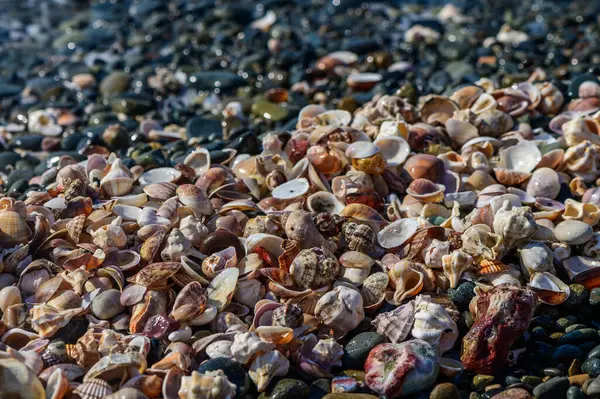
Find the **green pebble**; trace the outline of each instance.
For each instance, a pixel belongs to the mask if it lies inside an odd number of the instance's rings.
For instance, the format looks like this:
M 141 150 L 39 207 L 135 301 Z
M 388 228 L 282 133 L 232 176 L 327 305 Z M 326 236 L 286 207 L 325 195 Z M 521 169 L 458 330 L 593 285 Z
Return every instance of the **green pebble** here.
M 584 324 L 573 324 L 565 329 L 565 333 L 569 333 L 576 330 L 580 330 L 585 328 L 588 327 Z
M 435 386 L 431 393 L 429 397 L 431 399 L 460 399 L 460 394 L 457 388 L 454 384 L 450 383 L 442 383 Z
M 532 386 L 536 386 L 542 383 L 543 382 L 541 378 L 536 376 L 528 375 L 521 377 L 520 381 L 524 383 Z
M 567 327 L 576 323 L 578 319 L 574 316 L 569 315 L 569 316 L 564 317 L 560 318 L 556 321 L 557 329 L 564 331 Z
M 344 349 L 344 355 L 342 361 L 343 367 L 346 369 L 355 369 L 359 370 L 364 368 L 364 364 L 371 350 L 376 346 L 387 341 L 386 340 L 385 336 L 375 332 L 365 332 L 357 335 L 350 340 L 346 345 Z
M 484 389 L 485 387 L 489 385 L 494 381 L 495 377 L 491 375 L 478 374 L 473 378 L 472 383 L 473 387 L 477 390 L 480 391 Z
M 588 290 L 583 285 L 579 284 L 571 284 L 569 286 L 570 290 L 570 294 L 565 304 L 573 306 L 580 305 L 587 302 L 590 294 Z
M 565 334 L 561 332 L 555 332 L 551 334 L 550 334 L 549 338 L 552 340 L 557 341 L 562 338 Z

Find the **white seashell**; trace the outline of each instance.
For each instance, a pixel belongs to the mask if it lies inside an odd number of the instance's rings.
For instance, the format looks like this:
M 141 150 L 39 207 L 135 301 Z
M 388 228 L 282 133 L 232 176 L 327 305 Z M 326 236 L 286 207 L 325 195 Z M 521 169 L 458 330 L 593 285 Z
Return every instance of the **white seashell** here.
M 217 341 L 207 346 L 205 350 L 207 355 L 212 359 L 218 358 L 220 357 L 229 359 L 233 359 L 233 355 L 231 349 L 233 342 L 226 340 L 220 340 L 222 341 Z
M 117 205 L 125 205 L 135 207 L 140 207 L 145 204 L 148 200 L 147 194 L 142 192 L 138 194 L 132 194 L 119 197 L 113 197 L 112 199 L 116 200 Z M 136 220 L 137 216 L 136 217 L 131 220 Z M 114 207 L 113 210 L 114 212 Z
M 384 121 L 381 125 L 375 143 L 381 138 L 382 139 L 385 137 L 394 137 L 398 136 L 404 139 L 408 137 L 409 128 L 407 123 L 404 121 L 399 121 L 395 120 L 393 121 Z M 380 147 L 380 148 L 385 157 L 385 150 Z
M 190 327 L 186 325 L 186 326 L 183 327 L 177 330 L 170 333 L 169 333 L 168 337 L 167 337 L 169 341 L 174 342 L 186 342 L 191 339 L 192 335 L 192 331 Z
M 262 247 L 275 257 L 278 257 L 283 254 L 282 244 L 283 242 L 283 238 L 271 234 L 261 233 L 255 233 L 247 237 L 246 242 L 246 247 L 247 253 L 252 253 L 257 246 Z
M 504 244 L 507 250 L 514 248 L 521 243 L 530 239 L 535 233 L 538 227 L 528 207 L 515 207 L 511 209 L 510 201 L 504 201 L 502 208 L 495 213 L 493 224 L 495 233 L 500 234 L 503 239 Z
M 467 122 L 458 119 L 451 118 L 445 121 L 446 132 L 453 142 L 461 146 L 468 142 L 468 141 L 476 138 L 479 136 L 477 128 L 471 124 Z
M 229 268 L 218 274 L 211 282 L 207 289 L 208 296 L 207 300 L 208 304 L 215 306 L 220 311 L 228 304 L 235 290 L 239 274 L 239 270 L 236 268 Z
M 407 158 L 410 152 L 410 147 L 404 138 L 397 136 L 382 136 L 380 133 L 374 143 L 380 150 L 386 161 L 388 166 L 393 167 L 403 164 Z
M 253 279 L 248 280 L 239 281 L 234 295 L 234 299 L 238 302 L 251 308 L 253 308 L 256 304 L 263 296 L 264 292 L 261 292 L 262 285 L 259 280 Z
M 318 125 L 323 126 L 331 126 L 335 127 L 344 126 L 348 126 L 352 120 L 352 116 L 349 111 L 341 110 L 330 110 L 319 114 L 313 118 L 313 122 Z
M 565 302 L 570 294 L 570 287 L 552 274 L 547 272 L 542 272 L 540 273 L 535 273 L 532 277 L 530 282 L 528 285 L 536 294 L 539 300 L 544 303 L 551 305 L 557 305 Z
M 600 260 L 582 256 L 575 256 L 565 259 L 562 264 L 570 279 L 572 281 L 576 283 L 582 283 L 589 279 L 594 278 L 600 275 Z
M 208 235 L 209 231 L 207 227 L 197 218 L 193 215 L 189 215 L 184 218 L 180 221 L 180 226 L 179 228 L 185 237 L 191 242 L 193 246 L 199 246 L 204 238 Z
M 565 202 L 565 209 L 562 215 L 563 219 L 568 220 L 578 220 L 583 222 L 591 226 L 595 226 L 600 220 L 600 208 L 598 205 L 591 203 L 583 203 L 576 201 L 572 199 L 567 199 Z
M 378 242 L 383 248 L 387 249 L 399 247 L 406 243 L 416 232 L 418 229 L 419 225 L 417 221 L 413 219 L 399 219 L 382 229 L 377 235 Z
M 263 392 L 267 387 L 270 381 L 277 376 L 285 376 L 288 372 L 290 363 L 288 359 L 277 350 L 274 350 L 260 355 L 255 358 L 250 367 L 248 374 L 257 387 L 258 392 Z
M 189 155 L 187 155 L 182 164 L 189 166 L 196 172 L 196 176 L 200 176 L 210 168 L 211 162 L 210 154 L 208 150 L 204 148 L 200 148 L 191 152 Z
M 532 172 L 540 161 L 542 157 L 541 153 L 536 144 L 532 141 L 524 140 L 513 146 L 507 148 L 500 151 L 500 166 L 509 169 L 527 173 Z
M 458 330 L 456 324 L 444 307 L 436 303 L 430 302 L 419 295 L 415 300 L 415 310 L 414 321 L 411 333 L 414 338 L 421 339 L 438 348 L 438 352 L 441 354 L 453 348 L 455 342 L 458 337 Z
M 209 323 L 214 320 L 218 313 L 218 310 L 216 306 L 208 304 L 204 312 L 190 321 L 189 324 L 193 326 L 198 326 L 205 325 Z
M 271 193 L 273 197 L 278 199 L 285 200 L 289 200 L 300 197 L 306 194 L 310 188 L 310 184 L 306 178 L 299 178 L 287 182 L 280 185 L 275 188 Z
M 67 202 L 65 198 L 63 197 L 56 197 L 44 203 L 43 206 L 44 206 L 51 209 L 66 209 L 67 207 Z
M 155 168 L 145 172 L 140 176 L 139 181 L 140 185 L 143 186 L 156 183 L 173 182 L 177 181 L 181 176 L 181 172 L 174 168 L 166 167 L 159 168 Z
M 159 225 L 163 225 L 167 226 L 171 224 L 171 223 L 168 219 L 160 217 L 156 215 L 156 211 L 152 208 L 148 207 L 144 207 L 146 208 L 141 209 L 136 219 L 137 223 L 141 227 L 158 224 Z
M 349 331 L 355 328 L 364 318 L 363 302 L 362 297 L 358 291 L 343 285 L 335 287 L 335 288 L 321 297 L 316 304 L 315 309 L 315 316 L 326 325 L 344 331 Z
M 487 274 L 486 278 L 493 286 L 497 286 L 503 284 L 508 284 L 516 286 L 522 286 L 521 279 L 520 277 L 521 273 L 514 269 L 512 269 L 507 271 L 495 273 Z
M 353 159 L 358 159 L 367 158 L 372 156 L 380 152 L 380 150 L 374 143 L 365 141 L 359 141 L 349 145 L 345 152 L 347 157 Z
M 246 364 L 255 354 L 263 352 L 269 351 L 275 348 L 275 344 L 263 341 L 255 332 L 243 332 L 236 335 L 230 348 L 232 359 L 238 363 L 242 364 Z
M 129 205 L 121 204 L 117 203 L 113 208 L 113 213 L 122 218 L 123 220 L 136 221 L 140 215 L 142 209 L 138 207 Z
M 393 343 L 398 343 L 403 342 L 411 331 L 414 319 L 415 301 L 411 301 L 407 303 L 399 306 L 395 309 L 391 311 L 379 314 L 372 322 L 375 327 L 377 332 L 385 336 Z
M 252 28 L 264 31 L 264 32 L 268 32 L 270 28 L 274 25 L 277 19 L 276 16 L 275 12 L 271 10 L 269 10 L 264 16 L 258 19 L 253 21 L 251 25 Z
M 442 258 L 450 253 L 451 242 L 447 241 L 441 241 L 434 238 L 431 243 L 422 252 L 423 257 L 426 265 L 431 268 L 442 268 Z
M 451 288 L 456 288 L 463 273 L 473 266 L 473 258 L 468 254 L 460 250 L 455 250 L 452 254 L 444 255 L 442 257 L 442 266 L 444 275 L 448 278 Z
M 551 250 L 544 244 L 540 242 L 531 242 L 522 246 L 517 250 L 520 260 L 521 270 L 526 279 L 529 279 L 533 274 L 543 272 L 549 272 L 553 274 L 555 273 L 553 262 L 553 255 Z
M 308 196 L 306 204 L 309 210 L 313 212 L 318 213 L 325 212 L 331 214 L 338 214 L 344 209 L 345 205 L 340 202 L 332 193 L 324 191 L 319 191 Z
M 181 385 L 177 394 L 179 398 L 184 399 L 233 399 L 236 394 L 236 385 L 230 382 L 222 370 L 208 371 L 203 374 L 193 370 L 191 376 L 183 376 L 181 379 Z

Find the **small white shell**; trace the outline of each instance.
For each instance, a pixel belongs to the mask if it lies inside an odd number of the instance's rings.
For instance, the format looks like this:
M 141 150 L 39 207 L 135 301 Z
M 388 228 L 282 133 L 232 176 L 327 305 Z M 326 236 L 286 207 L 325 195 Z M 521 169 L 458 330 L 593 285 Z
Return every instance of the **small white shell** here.
M 381 151 L 374 143 L 365 141 L 358 141 L 348 146 L 345 153 L 348 158 L 354 159 L 358 159 L 367 158 L 376 154 Z
M 400 246 L 407 242 L 416 232 L 419 226 L 418 222 L 413 219 L 399 219 L 382 229 L 377 235 L 378 242 L 385 249 L 395 248 Z
M 375 145 L 379 148 L 387 163 L 387 165 L 392 167 L 400 165 L 405 162 L 410 152 L 410 146 L 402 137 L 396 136 L 383 136 L 379 135 L 377 139 L 374 141 Z
M 232 357 L 237 363 L 246 364 L 255 354 L 263 352 L 269 351 L 275 348 L 275 344 L 261 340 L 259 336 L 254 332 L 245 332 L 236 335 L 230 348 Z
M 307 198 L 307 206 L 310 211 L 317 213 L 325 212 L 331 214 L 338 214 L 344 209 L 344 205 L 335 197 L 335 195 L 329 192 L 322 191 L 318 191 Z
M 522 172 L 528 173 L 534 170 L 537 165 L 541 161 L 542 156 L 540 151 L 534 142 L 525 140 L 513 146 L 507 148 L 500 151 L 500 165 L 505 168 Z
M 287 182 L 280 185 L 275 188 L 271 193 L 273 197 L 278 199 L 285 200 L 289 200 L 300 197 L 306 194 L 310 188 L 310 184 L 306 178 L 299 178 Z
M 204 148 L 199 149 L 195 150 L 185 157 L 183 164 L 191 167 L 195 171 L 197 176 L 200 176 L 210 168 L 211 162 L 210 154 L 208 150 Z
M 181 177 L 181 172 L 176 169 L 168 167 L 162 167 L 160 168 L 156 168 L 145 172 L 141 175 L 139 179 L 139 183 L 143 186 L 156 183 L 173 182 Z

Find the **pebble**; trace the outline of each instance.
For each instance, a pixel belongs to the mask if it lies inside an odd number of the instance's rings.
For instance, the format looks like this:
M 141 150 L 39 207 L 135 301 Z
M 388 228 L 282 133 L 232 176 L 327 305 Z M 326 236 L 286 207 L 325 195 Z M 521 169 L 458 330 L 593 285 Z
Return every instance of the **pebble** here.
M 494 399 L 534 399 L 531 395 L 527 390 L 520 388 L 510 388 L 497 394 L 491 397 Z
M 473 377 L 472 384 L 475 390 L 480 391 L 482 391 L 485 387 L 489 385 L 494 381 L 495 377 L 491 375 L 486 375 L 480 374 Z
M 580 387 L 575 386 L 571 386 L 567 391 L 566 396 L 567 399 L 585 399 L 586 395 Z
M 533 395 L 538 399 L 550 399 L 561 398 L 565 397 L 567 391 L 570 385 L 568 377 L 555 377 L 535 387 L 533 391 Z
M 589 397 L 594 398 L 600 398 L 600 376 L 595 378 L 591 381 L 587 387 L 586 388 L 584 384 L 584 391 Z
M 345 369 L 362 369 L 371 349 L 380 344 L 386 342 L 386 337 L 376 332 L 365 332 L 357 335 L 348 342 L 344 348 L 344 355 L 342 359 L 342 364 Z
M 590 305 L 595 306 L 596 306 L 600 305 L 600 287 L 596 287 L 598 288 L 593 288 L 590 292 L 589 301 Z
M 597 341 L 599 337 L 597 330 L 590 328 L 585 328 L 569 332 L 568 332 L 560 338 L 557 342 L 558 345 L 569 344 L 575 344 L 590 340 Z
M 107 320 L 121 313 L 124 309 L 120 302 L 120 298 L 121 292 L 115 289 L 109 289 L 102 292 L 95 297 L 91 304 L 90 308 L 94 316 L 102 320 Z
M 574 359 L 581 359 L 583 355 L 582 356 L 581 350 L 577 347 L 573 345 L 562 345 L 557 347 L 554 352 L 552 357 L 553 361 L 559 362 L 570 363 Z
M 583 285 L 579 284 L 569 284 L 570 291 L 570 295 L 567 299 L 566 304 L 573 306 L 581 305 L 587 302 L 589 297 L 590 293 Z
M 583 244 L 590 240 L 593 234 L 593 231 L 591 226 L 583 222 L 576 220 L 566 220 L 556 225 L 554 232 L 557 239 L 571 245 L 578 245 Z
M 560 377 L 564 375 L 562 371 L 556 368 L 545 368 L 543 371 L 544 375 L 550 377 Z
M 442 383 L 435 386 L 431 392 L 429 398 L 432 399 L 460 399 L 460 394 L 458 388 L 454 384 L 450 383 Z
M 541 378 L 536 376 L 528 375 L 529 376 L 525 376 L 521 377 L 520 381 L 528 385 L 532 386 L 536 386 L 543 382 Z

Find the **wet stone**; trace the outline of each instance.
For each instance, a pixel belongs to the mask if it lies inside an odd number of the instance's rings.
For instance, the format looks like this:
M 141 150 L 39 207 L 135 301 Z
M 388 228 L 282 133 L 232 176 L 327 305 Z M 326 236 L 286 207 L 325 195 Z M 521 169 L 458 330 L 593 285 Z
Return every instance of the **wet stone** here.
M 557 398 L 561 397 L 565 397 L 567 391 L 570 385 L 567 377 L 555 377 L 539 385 L 534 388 L 533 393 L 536 398 L 543 399 Z
M 371 349 L 380 344 L 386 342 L 385 336 L 374 332 L 365 332 L 357 335 L 350 340 L 344 347 L 343 367 L 347 369 L 362 369 Z

